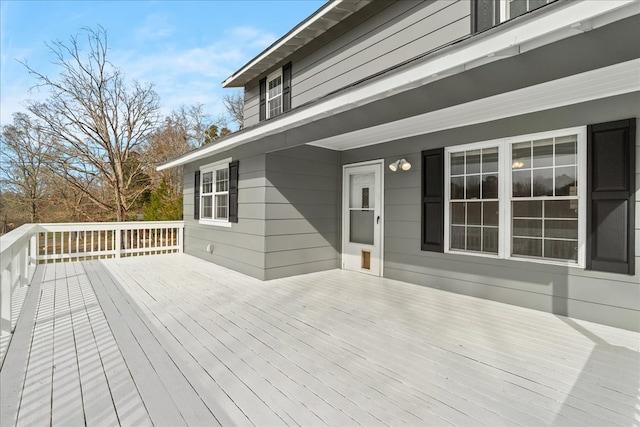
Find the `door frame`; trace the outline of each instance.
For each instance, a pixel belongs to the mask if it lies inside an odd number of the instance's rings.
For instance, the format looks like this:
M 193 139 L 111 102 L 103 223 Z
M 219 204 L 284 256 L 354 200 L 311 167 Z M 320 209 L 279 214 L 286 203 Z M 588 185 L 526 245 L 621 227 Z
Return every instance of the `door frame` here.
M 380 202 L 380 215 L 381 221 L 380 225 L 379 252 L 379 277 L 383 277 L 384 271 L 384 225 L 385 221 L 384 214 L 385 207 L 384 196 L 384 159 L 374 160 L 356 163 L 344 164 L 342 170 L 342 194 L 341 217 L 342 224 L 341 229 L 342 233 L 341 242 L 341 269 L 345 269 L 345 247 L 348 234 L 347 225 L 348 221 L 346 216 L 348 213 L 349 200 L 347 198 L 349 191 L 348 183 L 346 179 L 347 170 L 350 168 L 365 166 L 379 166 L 380 184 L 378 194 Z

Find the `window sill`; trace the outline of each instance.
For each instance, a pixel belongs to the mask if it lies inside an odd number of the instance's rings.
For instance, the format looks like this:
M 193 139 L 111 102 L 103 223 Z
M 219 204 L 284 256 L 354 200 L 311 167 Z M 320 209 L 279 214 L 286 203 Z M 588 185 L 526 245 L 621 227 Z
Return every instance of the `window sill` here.
M 447 254 L 456 255 L 472 256 L 480 258 L 484 258 L 496 260 L 514 261 L 517 262 L 533 263 L 545 265 L 550 265 L 574 268 L 584 270 L 585 266 L 578 263 L 566 261 L 566 262 L 560 260 L 544 259 L 532 257 L 518 257 L 516 256 L 502 257 L 498 255 L 477 252 L 449 250 L 444 252 Z
M 232 223 L 227 221 L 217 220 L 204 219 L 200 219 L 199 222 L 200 225 L 215 226 L 220 227 L 224 227 L 228 228 L 232 226 Z

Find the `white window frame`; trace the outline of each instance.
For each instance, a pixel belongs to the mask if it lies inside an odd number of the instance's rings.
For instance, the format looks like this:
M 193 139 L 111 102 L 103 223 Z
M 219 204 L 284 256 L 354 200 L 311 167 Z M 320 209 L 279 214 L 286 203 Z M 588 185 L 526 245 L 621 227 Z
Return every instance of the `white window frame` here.
M 445 204 L 444 249 L 445 253 L 529 262 L 583 268 L 586 264 L 586 243 L 587 185 L 586 126 L 576 127 L 523 135 L 455 146 L 445 147 Z M 577 135 L 577 141 L 578 217 L 578 247 L 577 262 L 511 255 L 512 222 L 511 213 L 512 169 L 511 164 L 513 144 L 534 140 L 565 136 L 567 135 Z M 498 231 L 498 255 L 494 254 L 454 249 L 450 249 L 451 214 L 450 210 L 451 198 L 451 154 L 463 151 L 469 151 L 492 147 L 498 147 L 499 212 Z
M 216 172 L 225 169 L 229 170 L 229 164 L 232 160 L 232 158 L 228 158 L 211 164 L 204 165 L 199 168 L 200 172 L 200 205 L 199 222 L 200 224 L 226 227 L 231 227 L 231 223 L 229 222 L 228 205 L 227 208 L 227 218 L 223 219 L 215 219 L 216 209 L 216 195 L 227 194 L 228 196 L 229 190 L 227 186 L 227 192 L 216 192 Z M 203 196 L 212 196 L 212 214 L 210 218 L 205 218 L 203 214 L 204 210 Z M 212 193 L 204 193 L 203 181 L 205 173 L 212 173 L 213 180 L 212 183 Z M 227 201 L 230 199 L 227 196 Z
M 283 77 L 282 68 L 281 68 L 268 75 L 266 82 L 266 119 L 270 118 L 275 117 L 283 113 Z M 269 95 L 270 92 L 269 87 L 269 83 L 277 78 L 280 77 L 280 93 L 276 96 L 271 98 Z M 270 102 L 280 97 L 280 111 L 276 114 L 271 114 Z
M 499 4 L 500 6 L 500 12 L 499 14 L 500 18 L 500 22 L 504 22 L 510 19 L 512 19 L 510 9 L 511 0 L 501 0 Z M 546 4 L 548 4 L 557 0 L 546 0 Z M 531 10 L 527 10 L 528 13 Z M 527 0 L 530 1 L 532 0 Z

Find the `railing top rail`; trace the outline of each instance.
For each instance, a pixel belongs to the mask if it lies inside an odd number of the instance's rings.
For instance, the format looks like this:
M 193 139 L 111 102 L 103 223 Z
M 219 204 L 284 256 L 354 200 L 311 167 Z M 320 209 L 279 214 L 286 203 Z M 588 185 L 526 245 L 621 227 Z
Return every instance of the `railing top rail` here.
M 161 228 L 184 227 L 184 221 L 132 221 L 130 222 L 90 222 L 68 223 L 46 223 L 38 224 L 40 231 L 62 231 L 105 230 L 129 230 L 151 228 Z

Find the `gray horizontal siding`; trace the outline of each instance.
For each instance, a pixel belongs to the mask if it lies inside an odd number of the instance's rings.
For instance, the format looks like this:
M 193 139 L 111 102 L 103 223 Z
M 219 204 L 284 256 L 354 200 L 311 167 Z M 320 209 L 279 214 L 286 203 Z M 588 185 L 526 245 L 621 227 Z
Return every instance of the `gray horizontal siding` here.
M 385 167 L 385 223 L 384 272 L 386 277 L 459 293 L 593 321 L 633 330 L 640 330 L 640 166 L 640 132 L 637 139 L 636 164 L 636 274 L 632 276 L 591 271 L 572 267 L 454 254 L 443 254 L 420 251 L 421 215 L 420 193 L 421 167 L 421 150 L 557 129 L 636 117 L 640 118 L 640 94 L 636 93 L 580 104 L 479 125 L 431 134 L 360 149 L 342 152 L 342 163 L 352 163 L 383 157 L 386 164 L 403 157 L 411 162 L 412 170 L 401 173 L 392 173 Z
M 306 57 L 294 62 L 292 81 L 292 106 L 298 106 L 398 64 L 469 34 L 470 30 L 470 3 L 464 0 L 454 1 L 439 0 L 426 2 L 400 1 L 383 10 L 371 18 L 346 32 Z
M 324 270 L 337 267 L 339 255 L 339 222 L 340 178 L 339 153 L 310 146 L 303 146 L 267 154 L 266 162 L 267 170 L 266 206 L 265 275 L 267 279 Z
M 259 122 L 259 81 L 257 80 L 249 83 L 244 89 L 244 128 L 249 127 Z

